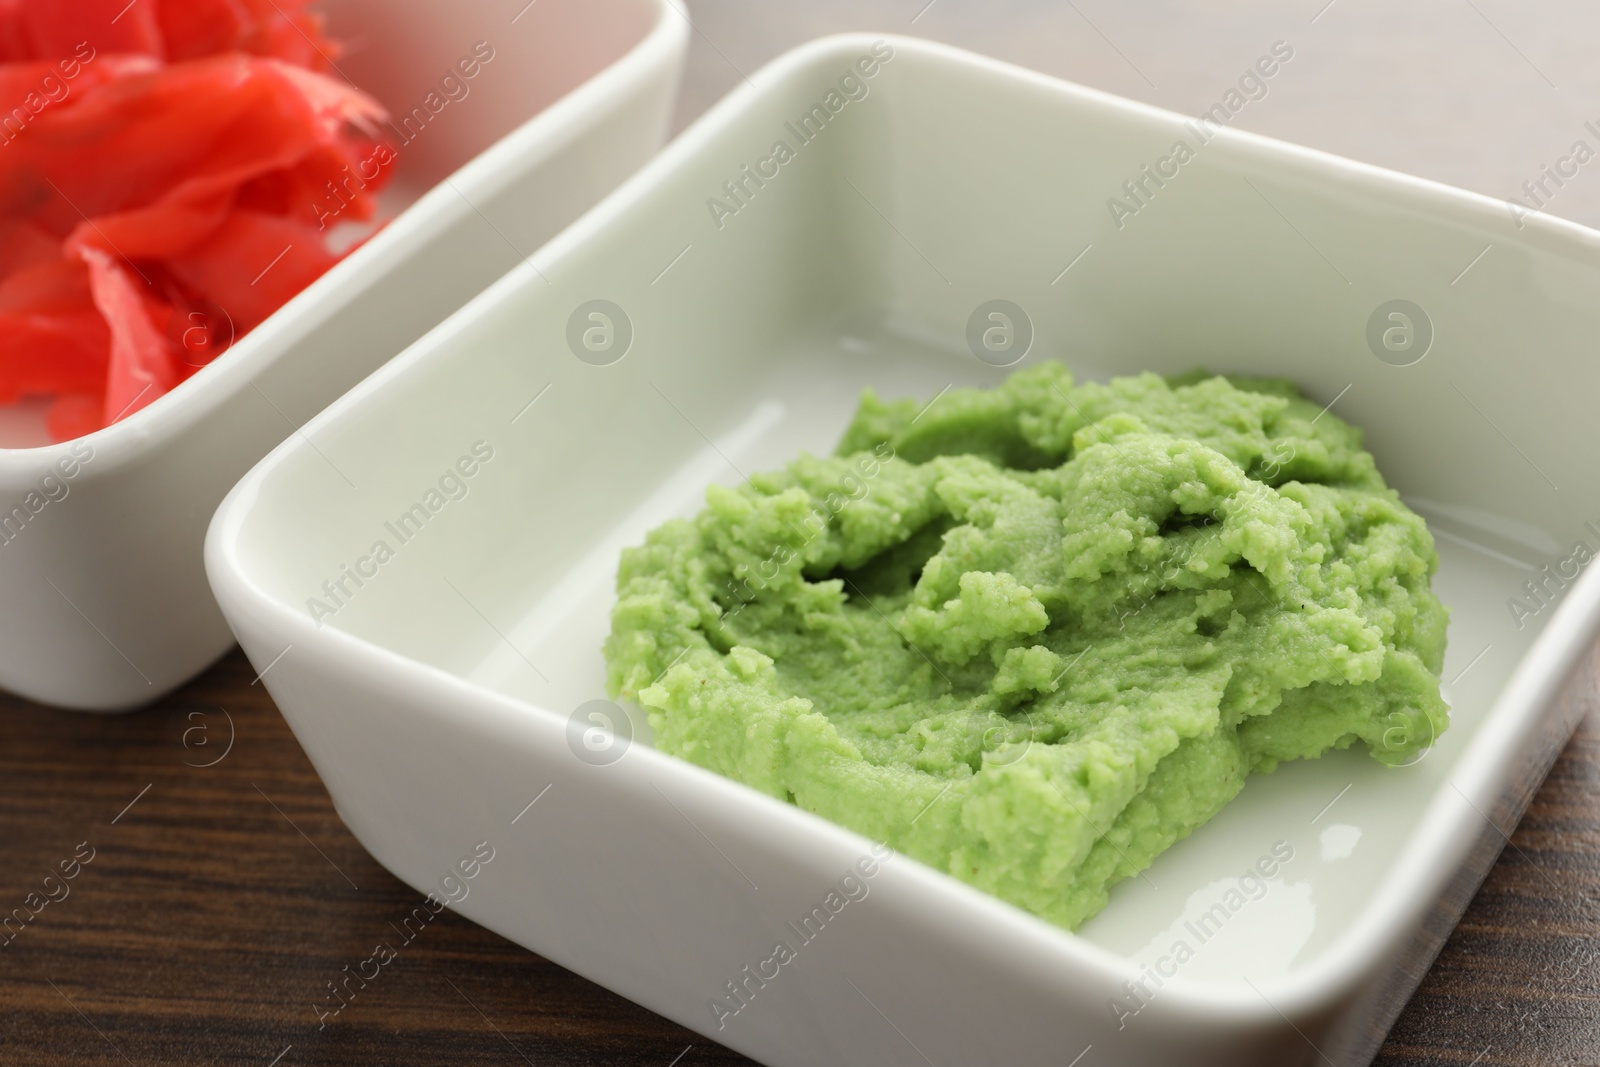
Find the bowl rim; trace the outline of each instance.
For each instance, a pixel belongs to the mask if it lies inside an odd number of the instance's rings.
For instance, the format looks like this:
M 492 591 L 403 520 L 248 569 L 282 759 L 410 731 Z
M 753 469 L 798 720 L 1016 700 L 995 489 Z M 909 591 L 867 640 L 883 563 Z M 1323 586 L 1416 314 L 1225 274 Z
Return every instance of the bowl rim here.
M 97 474 L 111 471 L 165 445 L 250 386 L 267 369 L 283 358 L 313 318 L 317 322 L 337 307 L 347 289 L 383 272 L 385 265 L 409 253 L 465 199 L 470 209 L 477 195 L 491 195 L 511 161 L 530 151 L 548 155 L 589 130 L 595 113 L 609 111 L 631 86 L 643 80 L 685 48 L 691 25 L 670 0 L 586 0 L 622 7 L 654 9 L 647 31 L 601 69 L 525 120 L 422 194 L 382 228 L 291 299 L 222 354 L 149 404 L 116 423 L 65 441 L 18 448 L 0 448 L 0 479 L 31 478 L 50 466 L 63 450 L 82 442 L 95 450 Z
M 1449 775 L 1419 811 L 1415 827 L 1346 935 L 1302 965 L 1257 981 L 1171 977 L 1162 985 L 1162 1011 L 1196 1021 L 1275 1025 L 1292 1016 L 1315 1013 L 1348 998 L 1404 943 L 1447 887 L 1483 831 L 1477 822 L 1488 820 L 1509 780 L 1510 759 L 1537 731 L 1600 626 L 1600 568 L 1591 568 L 1569 592 L 1515 668 Z M 416 366 L 441 357 L 477 317 L 552 271 L 592 236 L 620 224 L 658 185 L 724 135 L 766 94 L 880 41 L 937 64 L 954 65 L 1040 88 L 1129 121 L 1182 122 L 1185 116 L 943 44 L 901 35 L 857 32 L 818 38 L 782 54 L 751 75 L 691 125 L 649 163 L 537 252 L 306 424 L 306 433 L 356 419 L 369 399 Z M 281 443 L 233 488 L 214 516 L 206 542 L 207 570 L 228 615 L 245 614 L 286 641 L 324 643 L 346 673 L 406 682 L 458 718 L 466 713 L 485 723 L 530 714 L 547 729 L 564 724 L 564 717 L 542 705 L 510 696 L 336 627 L 322 627 L 257 583 L 241 556 L 241 534 L 264 487 L 309 446 L 295 435 Z M 1240 160 L 1282 174 L 1304 171 L 1374 194 L 1448 209 L 1465 224 L 1510 219 L 1502 203 L 1484 195 L 1245 131 L 1227 127 L 1217 132 Z M 896 864 L 942 907 L 965 909 L 974 919 L 1027 935 L 1034 952 L 1015 966 L 1056 975 L 1075 968 L 1114 986 L 1142 975 L 1130 959 L 918 862 Z M 746 808 L 798 817 L 810 831 L 856 849 L 870 846 L 866 838 L 819 816 L 795 809 L 744 785 L 644 745 L 639 762 L 660 786 L 715 793 Z M 1600 266 L 1600 231 L 1540 213 L 1524 219 L 1521 238 Z

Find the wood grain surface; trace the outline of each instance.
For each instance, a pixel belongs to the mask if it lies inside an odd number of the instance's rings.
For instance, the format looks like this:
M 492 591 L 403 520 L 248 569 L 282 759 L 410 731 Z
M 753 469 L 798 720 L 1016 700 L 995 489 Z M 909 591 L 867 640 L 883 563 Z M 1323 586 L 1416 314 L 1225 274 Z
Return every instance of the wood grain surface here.
M 23 1065 L 215 1064 L 220 1065 L 603 1065 L 699 1067 L 750 1062 L 446 911 L 405 938 L 398 926 L 422 899 L 379 867 L 344 828 L 309 762 L 242 655 L 235 652 L 182 691 L 145 712 L 104 718 L 44 709 L 14 698 L 0 699 L 5 741 L 0 747 L 0 910 L 39 911 L 0 952 L 0 1063 Z M 1594 901 L 1600 898 L 1600 722 L 1589 719 L 1567 748 L 1376 1062 L 1384 1067 L 1600 1064 Z M 330 989 L 382 942 L 398 954 L 334 1016 Z
M 682 1067 L 749 1062 L 446 911 L 405 943 L 397 927 L 421 899 L 376 865 L 343 827 L 314 771 L 244 659 L 236 651 L 179 693 L 140 713 L 102 719 L 0 699 L 0 912 L 39 912 L 0 952 L 0 1063 L 38 1065 L 568 1064 Z M 1600 70 L 1593 61 L 1600 9 L 1574 3 L 1520 4 L 1510 0 L 1420 0 L 1416 3 L 1118 0 L 688 0 L 697 25 L 677 124 L 684 124 L 768 59 L 804 39 L 849 28 L 929 36 L 1187 113 L 1203 109 L 1273 39 L 1294 41 L 1297 63 L 1240 125 L 1504 197 L 1578 136 L 1584 118 L 1600 116 Z M 1600 911 L 1600 722 L 1583 722 L 1375 1062 L 1387 1067 L 1600 1064 Z M 382 942 L 398 945 L 398 955 L 334 1017 L 330 989 Z M 1549 210 L 1592 224 L 1600 221 L 1600 168 L 1573 181 Z

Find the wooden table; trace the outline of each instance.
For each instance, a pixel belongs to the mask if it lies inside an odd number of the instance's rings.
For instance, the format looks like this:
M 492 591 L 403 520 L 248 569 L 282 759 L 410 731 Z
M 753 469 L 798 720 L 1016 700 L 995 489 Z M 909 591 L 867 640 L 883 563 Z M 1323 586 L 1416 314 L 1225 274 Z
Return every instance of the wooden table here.
M 331 1003 L 328 988 L 382 943 L 400 944 L 394 928 L 420 899 L 375 863 L 341 824 L 316 774 L 242 655 L 235 652 L 182 691 L 147 711 L 110 719 L 52 711 L 11 698 L 0 701 L 5 740 L 0 746 L 0 905 L 7 911 L 46 891 L 45 876 L 93 850 L 74 878 L 49 882 L 52 901 L 0 953 L 0 1064 L 209 1064 L 278 1065 L 566 1064 L 700 1067 L 750 1062 L 445 911 L 335 1017 L 322 1020 L 313 1006 Z M 1568 747 L 1376 1062 L 1385 1067 L 1600 1064 L 1594 930 L 1586 899 L 1600 895 L 1600 721 L 1589 719 Z
M 336 1017 L 318 1021 L 330 984 L 388 940 L 418 897 L 375 864 L 342 826 L 312 768 L 243 658 L 235 652 L 178 694 L 137 715 L 102 718 L 63 713 L 0 697 L 0 911 L 56 895 L 0 954 L 0 1064 L 614 1064 L 693 1067 L 746 1061 L 447 912 L 432 923 Z M 1298 58 L 1244 126 L 1504 196 L 1570 143 L 1585 118 L 1600 115 L 1599 79 L 1586 49 L 1600 34 L 1600 12 L 1556 4 L 1513 17 L 1504 1 L 1420 1 L 1399 12 L 1355 1 L 1288 5 L 1261 0 L 1040 3 L 1031 0 L 690 0 L 698 25 L 680 113 L 680 126 L 772 55 L 804 38 L 863 26 L 938 38 L 1189 113 L 1202 109 L 1275 39 L 1294 41 Z M 1600 1065 L 1599 976 L 1591 900 L 1600 896 L 1600 721 L 1582 724 L 1376 1062 L 1385 1065 Z M 1553 211 L 1600 223 L 1600 171 L 1573 182 Z M 44 881 L 64 863 L 76 877 Z

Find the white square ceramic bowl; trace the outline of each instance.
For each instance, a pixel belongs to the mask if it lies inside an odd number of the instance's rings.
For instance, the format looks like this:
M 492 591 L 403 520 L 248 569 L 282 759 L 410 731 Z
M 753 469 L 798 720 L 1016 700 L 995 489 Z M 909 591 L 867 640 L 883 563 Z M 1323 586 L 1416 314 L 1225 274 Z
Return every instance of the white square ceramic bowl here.
M 1520 620 L 1506 607 L 1540 566 L 1597 543 L 1600 483 L 1593 461 L 1600 243 L 1589 230 L 1541 217 L 1518 229 L 1503 206 L 1477 196 L 1246 134 L 1220 131 L 1119 229 L 1106 200 L 1192 133 L 1180 117 L 928 43 L 892 38 L 893 57 L 803 146 L 792 128 L 876 42 L 855 36 L 822 40 L 777 60 L 542 251 L 284 443 L 231 493 L 211 527 L 207 564 L 225 615 L 307 751 L 349 827 L 382 864 L 424 890 L 482 839 L 498 854 L 457 906 L 463 914 L 626 996 L 768 1064 L 1072 1064 L 1150 1064 L 1365 1064 L 1492 860 L 1514 820 L 1593 691 L 1597 576 Z M 870 845 L 852 833 L 635 742 L 608 766 L 585 758 L 579 705 L 604 695 L 601 654 L 619 549 L 668 516 L 694 511 L 705 485 L 833 445 L 862 386 L 931 399 L 949 383 L 999 380 L 964 342 L 969 314 L 994 297 L 1020 304 L 1035 330 L 1030 360 L 1058 357 L 1084 376 L 1193 368 L 1287 375 L 1366 431 L 1383 472 L 1429 516 L 1443 557 L 1436 587 L 1453 612 L 1446 672 L 1455 725 L 1420 763 L 1392 770 L 1353 750 L 1256 778 L 1220 816 L 1114 892 L 1106 911 L 1072 935 L 907 859 L 895 859 L 809 944 L 792 930 Z M 1397 297 L 1420 304 L 1433 325 L 1431 352 L 1409 367 L 1368 348 L 1368 319 Z M 624 310 L 633 338 L 621 361 L 579 360 L 567 340 L 576 309 L 600 298 Z M 769 174 L 732 218 L 707 205 L 749 164 Z M 1294 858 L 1237 905 L 1238 877 L 1276 847 Z M 782 939 L 798 956 L 760 986 L 757 975 Z M 421 503 L 425 525 L 396 538 L 394 523 Z M 730 1018 L 730 980 L 747 984 L 749 1004 Z M 795 151 L 789 163 L 763 165 L 779 139 Z
M 686 20 L 664 0 L 548 0 L 523 8 L 506 0 L 405 0 L 326 0 L 331 32 L 351 45 L 340 70 L 379 98 L 393 113 L 401 166 L 384 203 L 407 211 L 191 380 L 120 423 L 66 445 L 0 448 L 0 515 L 10 521 L 0 542 L 0 686 L 40 701 L 81 709 L 116 710 L 147 703 L 201 670 L 233 642 L 204 579 L 202 548 L 206 524 L 223 495 L 251 465 L 313 414 L 472 297 L 638 168 L 665 140 L 688 32 Z M 423 121 L 408 116 L 448 99 L 439 80 L 480 41 L 494 51 L 462 96 Z M 7 413 L 5 444 L 34 444 L 46 439 L 14 411 Z M 66 495 L 40 493 L 41 479 L 65 458 Z

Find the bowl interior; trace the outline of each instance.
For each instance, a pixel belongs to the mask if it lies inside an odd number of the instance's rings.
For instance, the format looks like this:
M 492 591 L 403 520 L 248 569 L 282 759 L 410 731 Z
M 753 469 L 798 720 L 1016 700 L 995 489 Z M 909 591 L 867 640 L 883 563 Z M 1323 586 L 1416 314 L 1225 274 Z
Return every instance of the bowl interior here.
M 1257 777 L 1222 815 L 1120 887 L 1082 936 L 1138 960 L 1156 959 L 1199 917 L 1225 902 L 1184 975 L 1214 980 L 1307 968 L 1382 897 L 1377 890 L 1552 611 L 1523 589 L 1585 544 L 1600 550 L 1595 468 L 1571 444 L 1600 378 L 1588 347 L 1600 324 L 1600 257 L 1585 230 L 1531 222 L 1522 231 L 1491 202 L 1263 141 L 1193 129 L 1171 116 L 941 50 L 900 42 L 869 79 L 857 65 L 872 43 L 852 38 L 812 52 L 730 101 L 617 196 L 323 417 L 265 475 L 239 534 L 239 556 L 252 581 L 272 596 L 358 637 L 563 715 L 604 693 L 601 652 L 619 549 L 668 516 L 694 512 L 706 487 L 833 445 L 863 387 L 930 400 L 950 384 L 995 384 L 1007 373 L 976 359 L 965 342 L 968 318 L 983 301 L 1008 299 L 1026 311 L 1035 337 L 1024 362 L 1061 359 L 1081 378 L 1192 369 L 1284 375 L 1365 431 L 1383 473 L 1431 521 L 1442 560 L 1435 587 L 1452 611 L 1445 680 L 1455 723 L 1422 761 L 1395 771 L 1354 750 Z M 1434 336 L 1420 362 L 1375 356 L 1367 329 L 1379 306 L 1400 298 L 1422 307 Z M 1294 855 L 1262 893 L 1228 904 L 1239 875 L 1282 841 Z M 1174 172 L 1134 202 L 1123 188 L 1148 166 Z M 568 338 L 592 327 L 599 352 L 580 359 Z M 598 299 L 613 305 L 594 320 L 582 306 Z M 1194 158 L 1171 163 L 1180 139 Z
M 322 0 L 330 32 L 347 46 L 338 70 L 382 102 L 391 115 L 390 134 L 401 151 L 403 166 L 397 174 L 398 196 L 414 199 L 506 134 L 608 66 L 644 37 L 661 13 L 652 0 L 540 0 L 528 4 L 497 0 L 465 0 L 444 4 L 422 0 Z M 473 78 L 462 77 L 460 62 L 489 57 L 486 62 L 466 66 L 479 71 Z

